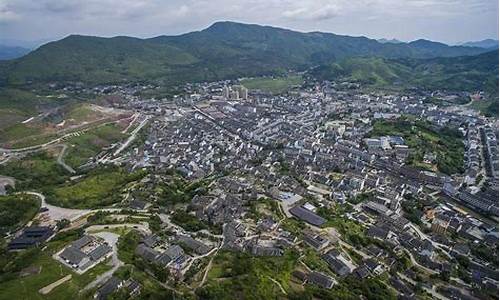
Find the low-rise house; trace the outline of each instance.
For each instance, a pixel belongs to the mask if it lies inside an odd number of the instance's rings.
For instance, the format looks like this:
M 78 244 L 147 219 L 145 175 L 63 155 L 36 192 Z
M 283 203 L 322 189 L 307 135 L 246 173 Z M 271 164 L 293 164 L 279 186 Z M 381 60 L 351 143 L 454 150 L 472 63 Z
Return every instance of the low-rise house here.
M 313 212 L 300 206 L 296 206 L 289 210 L 289 211 L 292 215 L 299 219 L 304 221 L 312 225 L 319 226 L 323 225 L 326 221 L 325 219 L 319 216 Z
M 330 244 L 328 239 L 322 235 L 321 234 L 317 234 L 313 232 L 307 231 L 305 231 L 303 235 L 303 239 L 305 243 L 312 247 L 316 250 L 319 251 L 325 248 Z
M 13 239 L 8 245 L 8 250 L 17 250 L 24 249 L 37 246 L 49 239 L 54 233 L 53 228 L 46 226 L 30 226 L 32 227 L 25 228 L 21 234 L 21 235 Z
M 336 282 L 334 278 L 323 273 L 317 272 L 312 272 L 307 275 L 307 282 L 313 284 L 317 285 L 323 288 L 330 289 L 336 284 Z
M 114 276 L 113 276 L 105 282 L 103 286 L 100 287 L 94 295 L 94 299 L 103 300 L 107 299 L 108 296 L 119 289 L 123 286 L 123 281 L 118 278 Z

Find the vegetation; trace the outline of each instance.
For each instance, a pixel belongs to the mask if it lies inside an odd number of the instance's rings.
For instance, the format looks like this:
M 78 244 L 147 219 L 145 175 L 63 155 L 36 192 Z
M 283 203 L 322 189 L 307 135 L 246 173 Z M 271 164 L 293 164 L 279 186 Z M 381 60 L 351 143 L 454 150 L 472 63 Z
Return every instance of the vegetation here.
M 326 34 L 303 33 L 277 28 L 228 22 L 218 22 L 207 29 L 178 36 L 163 36 L 150 39 L 141 39 L 126 37 L 103 38 L 86 36 L 70 36 L 58 41 L 44 45 L 25 56 L 11 62 L 4 63 L 0 71 L 0 80 L 9 84 L 22 84 L 32 81 L 42 82 L 55 81 L 80 81 L 94 83 L 133 81 L 159 81 L 163 83 L 173 85 L 186 82 L 203 81 L 261 75 L 279 74 L 288 69 L 305 68 L 357 56 L 406 57 L 425 57 L 471 55 L 482 53 L 487 50 L 468 47 L 452 47 L 427 41 L 407 44 L 382 44 L 370 39 Z M 233 66 L 236 60 L 239 67 Z
M 141 179 L 146 173 L 140 171 L 129 173 L 125 170 L 113 167 L 106 167 L 92 170 L 84 177 L 75 181 L 70 182 L 46 191 L 47 201 L 58 206 L 74 208 L 93 208 L 106 206 L 122 201 L 121 193 L 122 189 L 128 184 L 134 181 Z
M 162 184 L 158 187 L 159 193 L 158 198 L 158 204 L 161 206 L 165 206 L 191 202 L 189 201 L 197 194 L 201 194 L 205 191 L 204 187 L 207 183 L 207 181 L 199 180 L 201 181 L 190 182 L 186 181 L 181 178 L 174 176 L 170 182 Z
M 361 225 L 354 221 L 344 217 L 345 210 L 345 206 L 337 205 L 331 209 L 324 207 L 319 207 L 316 213 L 328 221 L 322 227 L 334 227 L 348 242 L 357 247 L 362 246 L 367 246 L 369 243 L 369 241 L 365 234 L 365 229 Z
M 412 152 L 408 162 L 415 167 L 430 168 L 423 163 L 424 154 L 429 152 L 437 154 L 437 169 L 441 172 L 449 175 L 463 172 L 464 169 L 463 162 L 464 149 L 463 138 L 458 130 L 447 128 L 437 128 L 427 122 L 405 118 L 401 118 L 394 121 L 376 121 L 373 125 L 373 130 L 369 133 L 373 137 L 391 135 L 402 136 L 405 140 L 406 145 L 410 147 Z
M 391 289 L 379 278 L 370 278 L 361 280 L 354 276 L 349 276 L 342 280 L 330 290 L 323 289 L 313 285 L 305 285 L 305 291 L 301 292 L 296 292 L 289 296 L 290 299 L 328 299 L 335 300 L 340 299 L 344 300 L 351 299 L 358 299 L 361 297 L 364 299 L 376 300 L 397 299 L 395 292 Z
M 350 58 L 328 65 L 323 65 L 315 68 L 309 73 L 314 77 L 321 80 L 346 80 L 359 82 L 363 84 L 379 87 L 399 86 L 405 88 L 415 87 L 431 89 L 441 89 L 457 91 L 469 91 L 486 90 L 492 95 L 496 95 L 489 85 L 498 86 L 498 50 L 474 56 L 468 56 L 452 58 L 410 59 L 406 58 L 390 59 L 375 57 L 358 57 Z
M 140 234 L 136 230 L 132 230 L 127 233 L 119 237 L 118 244 L 118 256 L 120 260 L 128 264 L 133 264 L 134 260 L 134 256 L 135 250 L 142 238 Z
M 63 246 L 79 237 L 82 232 L 76 231 L 68 231 L 59 234 L 47 244 L 47 248 L 43 250 L 35 248 L 19 252 L 8 252 L 4 246 L 0 247 L 0 281 L 2 285 L 0 292 L 0 299 L 70 299 L 78 296 L 80 290 L 98 276 L 111 268 L 106 263 L 102 263 L 81 275 L 76 274 L 52 258 L 51 255 L 62 248 Z M 72 274 L 72 279 L 56 288 L 44 298 L 38 291 L 40 289 L 69 274 Z M 21 273 L 26 273 L 20 278 Z
M 255 257 L 245 253 L 226 251 L 219 251 L 213 262 L 213 266 L 208 275 L 208 282 L 203 288 L 196 290 L 197 296 L 203 299 L 276 299 L 283 295 L 279 287 L 272 279 L 279 283 L 286 290 L 290 290 L 289 282 L 292 272 L 296 265 L 299 255 L 297 252 L 286 250 L 283 256 L 277 257 Z
M 360 194 L 359 194 L 354 197 L 350 197 L 346 200 L 350 203 L 354 205 L 367 201 L 372 198 L 374 197 L 373 193 L 362 193 Z
M 182 210 L 176 210 L 172 216 L 171 221 L 176 224 L 188 231 L 197 231 L 209 228 L 206 224 L 201 221 L 196 217 Z
M 43 152 L 39 152 L 39 153 L 31 155 L 19 160 L 11 161 L 5 164 L 0 165 L 0 174 L 7 174 L 13 177 L 17 180 L 16 185 L 16 190 L 37 189 L 43 190 L 47 188 L 64 182 L 68 178 L 67 173 L 61 166 L 57 164 L 56 159 Z
M 277 220 L 282 218 L 283 216 L 280 208 L 280 204 L 276 201 L 269 198 L 259 198 L 258 201 L 253 201 L 249 202 L 249 211 L 247 216 L 254 220 L 261 219 L 265 217 L 270 217 L 277 221 Z
M 402 208 L 404 212 L 405 216 L 409 220 L 413 223 L 419 225 L 422 223 L 421 218 L 423 214 L 422 210 L 423 210 L 424 206 L 422 202 L 417 201 L 411 194 L 404 195 L 406 200 L 402 202 Z
M 488 117 L 498 117 L 499 113 L 498 109 L 499 105 L 498 98 L 494 99 L 487 99 L 478 101 L 474 101 L 470 106 L 472 108 L 480 112 L 484 115 Z
M 244 79 L 239 82 L 244 86 L 250 90 L 260 90 L 258 91 L 274 94 L 279 94 L 283 93 L 287 91 L 294 86 L 300 85 L 303 81 L 301 76 L 288 76 L 284 77 L 261 77 Z
M 126 135 L 121 133 L 121 128 L 114 124 L 107 124 L 109 125 L 100 126 L 81 135 L 73 137 L 67 141 L 70 146 L 64 158 L 65 163 L 73 167 L 77 167 L 87 162 L 89 158 L 93 157 L 99 153 L 104 148 L 124 138 Z
M 25 194 L 14 194 L 12 195 L 0 196 L 0 233 L 3 233 L 15 230 L 25 224 L 35 216 L 39 209 L 40 205 L 40 199 L 36 196 Z

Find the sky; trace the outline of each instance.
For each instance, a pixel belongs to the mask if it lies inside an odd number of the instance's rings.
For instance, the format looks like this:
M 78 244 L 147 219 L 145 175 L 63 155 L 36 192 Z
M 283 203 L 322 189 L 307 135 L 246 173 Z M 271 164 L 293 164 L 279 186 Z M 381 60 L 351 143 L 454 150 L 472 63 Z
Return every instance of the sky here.
M 78 34 L 102 36 L 112 36 L 123 35 L 139 37 L 151 37 L 161 35 L 174 35 L 203 29 L 218 21 L 226 20 L 275 26 L 301 31 L 321 31 L 354 36 L 366 36 L 372 38 L 395 38 L 406 42 L 422 38 L 453 44 L 490 38 L 498 39 L 498 0 L 313 0 L 134 0 L 0 0 L 0 40 L 11 39 L 29 41 L 58 39 L 71 34 Z

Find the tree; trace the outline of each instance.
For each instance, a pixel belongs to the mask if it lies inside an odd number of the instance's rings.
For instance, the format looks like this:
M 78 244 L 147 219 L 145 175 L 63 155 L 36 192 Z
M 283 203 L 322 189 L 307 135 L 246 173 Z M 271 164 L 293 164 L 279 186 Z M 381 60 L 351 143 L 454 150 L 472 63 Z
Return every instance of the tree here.
M 56 224 L 57 229 L 60 230 L 67 227 L 68 226 L 69 226 L 71 222 L 69 220 L 65 219 L 60 219 L 62 220 L 58 220 Z

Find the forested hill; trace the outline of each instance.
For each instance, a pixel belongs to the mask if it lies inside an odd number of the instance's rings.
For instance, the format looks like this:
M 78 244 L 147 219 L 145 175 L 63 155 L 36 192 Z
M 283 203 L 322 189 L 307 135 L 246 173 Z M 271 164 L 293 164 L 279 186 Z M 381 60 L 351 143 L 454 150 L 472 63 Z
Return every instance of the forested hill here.
M 387 58 L 424 58 L 475 55 L 485 52 L 483 48 L 454 46 L 423 40 L 407 43 L 383 43 L 364 37 L 354 37 L 318 32 L 303 33 L 274 27 L 227 22 L 218 22 L 206 29 L 177 36 L 163 36 L 147 39 L 124 37 L 107 38 L 73 35 L 58 41 L 49 43 L 23 57 L 2 64 L 0 75 L 2 84 L 23 84 L 31 82 L 66 81 L 81 81 L 91 83 L 102 83 L 132 81 L 158 81 L 168 84 L 267 74 L 274 73 L 289 69 L 305 69 L 309 67 L 341 61 L 349 57 L 369 56 Z
M 397 85 L 406 86 L 415 86 L 432 89 L 467 90 L 471 91 L 484 90 L 493 94 L 498 93 L 498 73 L 499 69 L 498 50 L 496 50 L 474 56 L 444 57 L 424 59 L 406 58 L 352 57 L 337 62 L 323 65 L 314 68 L 308 73 L 320 80 L 347 80 L 379 86 Z

